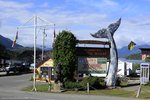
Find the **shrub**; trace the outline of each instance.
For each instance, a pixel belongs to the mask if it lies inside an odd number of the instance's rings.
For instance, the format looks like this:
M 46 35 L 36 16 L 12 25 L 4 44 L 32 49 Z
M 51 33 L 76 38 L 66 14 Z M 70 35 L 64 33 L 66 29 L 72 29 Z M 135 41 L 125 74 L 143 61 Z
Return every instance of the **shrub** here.
M 96 77 L 87 77 L 83 79 L 80 84 L 81 84 L 81 86 L 86 88 L 87 83 L 89 83 L 91 89 L 99 89 L 103 87 L 104 87 L 105 82 L 104 81 L 102 78 Z
M 136 69 L 140 68 L 140 64 L 133 64 L 133 73 L 135 73 Z
M 145 60 L 145 62 L 150 62 L 150 57 L 147 57 Z
M 129 78 L 127 77 L 117 77 L 116 84 L 116 86 L 127 86 L 128 84 L 128 82 Z
M 147 82 L 148 83 L 144 85 L 149 86 L 150 86 L 150 82 Z
M 68 81 L 64 83 L 64 85 L 65 89 L 82 89 L 83 88 L 79 82 L 74 82 Z
M 90 87 L 90 89 L 97 89 L 104 88 L 105 87 L 105 83 L 103 79 L 98 77 L 87 77 L 82 80 L 78 82 L 69 82 L 69 81 L 64 83 L 64 87 L 67 89 L 81 89 L 82 90 L 87 88 L 87 83 L 89 83 Z

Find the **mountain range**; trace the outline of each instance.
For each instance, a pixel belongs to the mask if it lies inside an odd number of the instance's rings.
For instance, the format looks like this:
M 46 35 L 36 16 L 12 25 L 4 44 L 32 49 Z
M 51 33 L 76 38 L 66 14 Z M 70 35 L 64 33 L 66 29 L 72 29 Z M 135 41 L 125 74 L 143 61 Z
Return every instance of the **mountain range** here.
M 130 49 L 129 51 L 127 46 L 121 47 L 123 48 L 118 49 L 118 56 L 121 57 L 125 57 L 132 54 L 140 53 L 141 52 L 139 48 L 150 48 L 150 45 L 146 44 L 144 45 L 136 45 L 134 49 L 130 51 Z M 16 44 L 15 48 L 12 48 L 12 45 L 13 41 L 12 40 L 1 35 L 0 36 L 0 43 L 6 47 L 6 48 L 12 50 L 10 49 L 17 50 L 17 48 L 23 48 L 21 49 L 26 48 L 21 45 L 17 44 Z
M 12 45 L 13 41 L 12 40 L 1 35 L 0 36 L 0 43 L 6 47 L 8 49 L 13 49 Z M 15 48 L 22 48 L 23 46 L 16 43 Z
M 141 53 L 140 47 L 141 48 L 150 48 L 150 45 L 146 44 L 142 44 L 144 45 L 134 45 L 136 46 L 132 49 L 134 50 L 129 51 L 131 50 L 128 50 L 128 46 L 125 46 L 119 49 L 118 50 L 118 56 L 121 57 L 125 57 L 130 55 L 133 54 Z

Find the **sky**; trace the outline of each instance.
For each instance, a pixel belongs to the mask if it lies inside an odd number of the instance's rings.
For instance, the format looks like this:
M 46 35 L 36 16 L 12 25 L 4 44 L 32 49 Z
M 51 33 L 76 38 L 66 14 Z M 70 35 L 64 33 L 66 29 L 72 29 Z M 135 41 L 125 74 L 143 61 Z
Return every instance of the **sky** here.
M 63 30 L 67 30 L 72 32 L 79 40 L 104 40 L 102 39 L 96 39 L 91 36 L 90 37 L 90 33 L 94 33 L 103 28 L 107 28 L 108 25 L 116 21 L 120 18 L 122 19 L 121 24 L 117 31 L 115 32 L 114 37 L 118 48 L 128 45 L 130 41 L 134 41 L 137 45 L 146 44 L 150 44 L 150 5 L 150 0 L 0 0 L 0 35 L 4 36 L 13 40 L 15 36 L 17 31 L 17 27 L 22 26 L 32 26 L 34 22 L 33 17 L 35 14 L 41 18 L 37 20 L 38 25 L 49 24 L 45 27 L 47 36 L 45 39 L 45 45 L 48 49 L 52 44 L 53 39 L 54 23 L 56 26 L 56 32 L 57 34 Z M 34 28 L 32 27 L 23 27 L 18 29 L 18 34 L 19 32 L 17 43 L 18 43 L 24 46 L 33 46 Z M 37 45 L 40 46 L 42 45 L 42 35 L 44 27 L 38 27 L 37 32 Z

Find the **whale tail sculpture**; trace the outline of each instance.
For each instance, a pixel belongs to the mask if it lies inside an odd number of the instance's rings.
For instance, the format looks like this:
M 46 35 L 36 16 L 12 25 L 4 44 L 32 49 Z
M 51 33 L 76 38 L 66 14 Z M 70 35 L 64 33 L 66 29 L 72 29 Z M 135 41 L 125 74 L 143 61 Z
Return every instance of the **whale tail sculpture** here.
M 98 38 L 108 38 L 109 39 L 107 31 L 109 31 L 109 32 L 112 36 L 112 38 L 115 32 L 118 28 L 119 27 L 121 22 L 121 17 L 118 21 L 109 25 L 108 28 L 105 28 L 101 29 L 97 32 L 93 34 L 91 34 L 93 37 Z
M 110 62 L 108 72 L 106 79 L 106 84 L 108 87 L 113 86 L 117 85 L 116 84 L 116 77 L 118 66 L 118 55 L 116 46 L 113 36 L 115 32 L 118 28 L 119 27 L 121 22 L 121 17 L 118 21 L 109 25 L 108 28 L 104 28 L 93 34 L 90 35 L 96 38 L 106 38 L 110 41 L 111 45 L 110 52 Z

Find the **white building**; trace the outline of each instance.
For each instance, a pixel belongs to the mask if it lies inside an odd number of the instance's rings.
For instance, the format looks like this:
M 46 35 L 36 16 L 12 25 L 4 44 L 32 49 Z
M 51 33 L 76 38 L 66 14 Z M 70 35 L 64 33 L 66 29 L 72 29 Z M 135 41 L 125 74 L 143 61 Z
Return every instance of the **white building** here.
M 118 70 L 117 75 L 121 77 L 122 76 L 128 76 L 132 74 L 133 66 L 134 61 L 130 60 L 123 59 L 119 59 L 118 62 Z M 92 76 L 102 77 L 106 77 L 107 73 L 101 74 L 95 74 L 91 73 Z M 108 71 L 109 62 L 107 62 L 107 69 Z
M 118 63 L 118 70 L 117 74 L 120 76 L 127 76 L 131 74 L 132 72 L 132 67 L 133 63 L 131 62 L 126 61 L 124 60 L 120 60 L 119 58 Z

